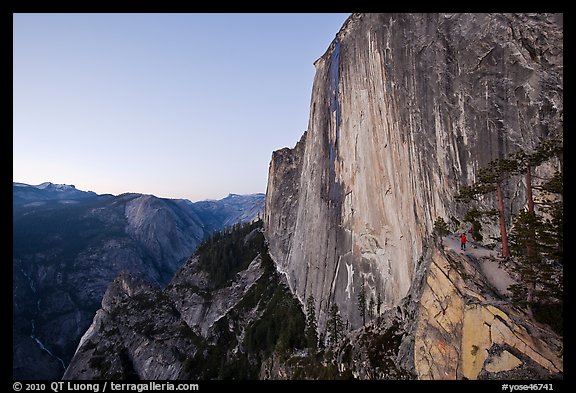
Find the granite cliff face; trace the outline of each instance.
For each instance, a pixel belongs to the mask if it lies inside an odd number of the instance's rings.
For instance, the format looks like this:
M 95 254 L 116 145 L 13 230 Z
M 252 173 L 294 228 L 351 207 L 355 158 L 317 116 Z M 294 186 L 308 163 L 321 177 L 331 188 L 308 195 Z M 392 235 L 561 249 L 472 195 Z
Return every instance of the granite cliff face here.
M 283 149 L 273 153 L 270 167 L 265 216 L 266 236 L 270 243 L 270 253 L 303 305 L 310 294 L 315 298 L 320 330 L 324 329 L 330 303 L 336 302 L 353 329 L 362 325 L 356 297 L 365 284 L 368 298 L 382 297 L 385 309 L 398 305 L 411 287 L 436 217 L 462 217 L 465 207 L 454 202 L 454 195 L 459 187 L 475 180 L 478 169 L 493 159 L 503 157 L 521 148 L 532 149 L 540 137 L 561 133 L 563 112 L 562 15 L 472 14 L 354 14 L 346 22 L 326 52 L 316 63 L 308 130 L 294 149 Z M 518 211 L 525 201 L 522 188 L 510 185 L 507 189 L 507 213 Z M 493 199 L 486 197 L 485 204 L 493 206 Z

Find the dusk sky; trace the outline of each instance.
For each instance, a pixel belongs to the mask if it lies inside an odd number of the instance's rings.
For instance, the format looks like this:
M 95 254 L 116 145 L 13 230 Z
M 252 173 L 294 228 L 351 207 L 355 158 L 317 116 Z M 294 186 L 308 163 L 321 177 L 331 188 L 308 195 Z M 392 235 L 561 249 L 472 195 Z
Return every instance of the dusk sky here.
M 46 181 L 74 185 L 81 190 L 115 194 L 135 192 L 170 198 L 184 198 L 192 200 L 219 199 L 230 193 L 243 194 L 265 192 L 270 158 L 273 150 L 294 146 L 307 127 L 315 61 L 324 53 L 349 14 L 13 14 L 13 181 L 36 185 Z

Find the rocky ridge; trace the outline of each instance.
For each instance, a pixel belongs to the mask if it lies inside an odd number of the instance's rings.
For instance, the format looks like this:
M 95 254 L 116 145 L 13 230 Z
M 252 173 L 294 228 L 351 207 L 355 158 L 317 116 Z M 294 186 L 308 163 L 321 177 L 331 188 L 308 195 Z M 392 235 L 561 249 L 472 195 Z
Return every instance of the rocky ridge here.
M 85 333 L 71 362 L 64 375 L 64 379 L 198 379 L 229 378 L 252 379 L 257 378 L 263 360 L 275 350 L 284 347 L 302 346 L 304 318 L 301 310 L 269 258 L 261 229 L 261 221 L 234 230 L 201 246 L 195 255 L 189 259 L 166 288 L 162 290 L 126 275 L 118 276 L 109 287 L 91 326 Z M 217 261 L 231 268 L 222 276 L 217 274 L 211 267 Z M 229 246 L 236 251 L 232 254 L 219 252 Z
M 108 286 L 119 272 L 128 272 L 159 286 L 165 286 L 177 270 L 196 249 L 204 238 L 232 223 L 256 218 L 263 205 L 263 195 L 237 196 L 217 201 L 193 203 L 186 200 L 174 200 L 139 194 L 103 195 L 78 190 L 74 187 L 45 183 L 37 187 L 14 182 L 13 219 L 13 301 L 14 307 L 13 376 L 18 379 L 37 378 L 60 378 L 73 355 L 79 340 L 89 326 Z

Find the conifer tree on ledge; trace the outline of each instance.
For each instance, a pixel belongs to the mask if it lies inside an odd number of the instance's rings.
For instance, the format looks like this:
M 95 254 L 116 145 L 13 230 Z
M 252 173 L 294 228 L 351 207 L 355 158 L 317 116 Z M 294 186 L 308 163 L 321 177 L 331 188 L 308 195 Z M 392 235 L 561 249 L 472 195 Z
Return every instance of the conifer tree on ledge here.
M 501 255 L 506 259 L 510 258 L 510 253 L 508 241 L 504 208 L 504 198 L 502 188 L 502 183 L 513 174 L 515 173 L 518 167 L 517 161 L 510 159 L 501 158 L 490 161 L 486 167 L 480 169 L 478 173 L 477 180 L 472 186 L 463 186 L 460 190 L 455 199 L 458 201 L 467 202 L 474 200 L 480 195 L 485 195 L 494 192 L 497 194 L 497 206 L 502 248 Z

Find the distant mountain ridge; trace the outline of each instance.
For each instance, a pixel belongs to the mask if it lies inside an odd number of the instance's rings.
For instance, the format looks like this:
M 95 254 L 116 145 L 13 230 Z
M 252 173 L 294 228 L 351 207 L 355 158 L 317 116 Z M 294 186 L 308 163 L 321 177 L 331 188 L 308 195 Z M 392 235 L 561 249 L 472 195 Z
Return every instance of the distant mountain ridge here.
M 237 222 L 251 221 L 262 212 L 265 194 L 240 195 L 232 194 L 219 201 L 192 202 L 184 199 L 169 199 L 140 194 L 102 195 L 77 189 L 72 185 L 60 185 L 47 182 L 35 186 L 22 183 L 13 183 L 13 301 L 14 307 L 13 376 L 18 379 L 37 378 L 60 378 L 76 347 L 81 336 L 89 325 L 107 287 L 120 272 L 128 272 L 160 286 L 167 284 L 177 270 L 207 236 Z
M 256 194 L 241 195 L 235 194 L 230 194 L 226 197 L 220 200 L 211 200 L 201 201 L 194 203 L 195 208 L 207 215 L 213 216 L 218 219 L 218 225 L 225 227 L 232 225 L 237 222 L 245 222 L 250 221 L 258 216 L 263 211 L 263 204 L 261 203 L 266 194 L 258 193 Z
M 91 191 L 83 191 L 76 189 L 74 185 L 56 184 L 50 182 L 46 182 L 38 185 L 30 185 L 23 183 L 13 182 L 13 203 L 19 203 L 34 202 L 52 200 L 76 200 L 80 199 L 93 198 L 99 195 Z

